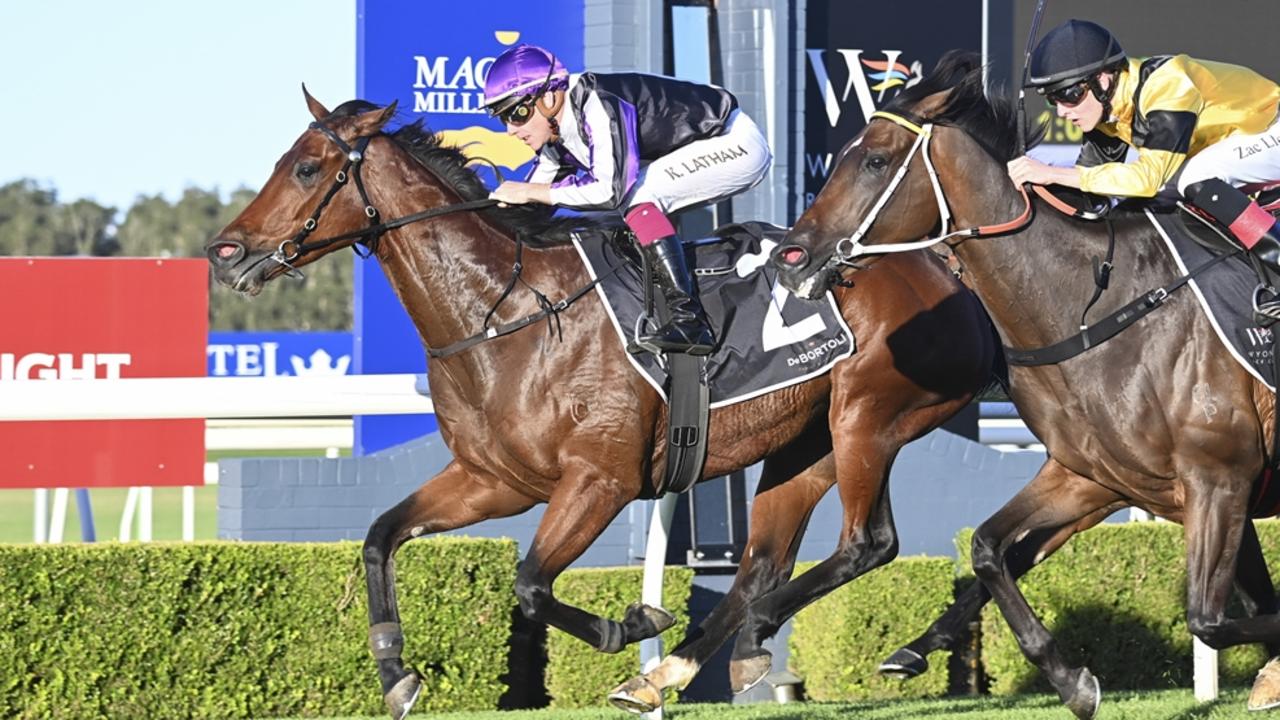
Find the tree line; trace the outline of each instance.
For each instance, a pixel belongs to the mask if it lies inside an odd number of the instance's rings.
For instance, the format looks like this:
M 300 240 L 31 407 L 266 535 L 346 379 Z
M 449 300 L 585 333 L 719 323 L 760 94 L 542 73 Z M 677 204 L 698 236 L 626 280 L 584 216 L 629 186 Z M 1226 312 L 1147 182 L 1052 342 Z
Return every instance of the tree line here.
M 203 244 L 241 212 L 256 194 L 244 188 L 232 192 L 225 203 L 217 192 L 189 187 L 175 203 L 160 196 L 140 195 L 121 217 L 116 208 L 81 199 L 67 203 L 59 201 L 56 191 L 27 178 L 0 186 L 0 256 L 181 257 L 204 258 Z M 210 330 L 350 330 L 352 325 L 353 262 L 341 255 L 307 266 L 305 281 L 282 278 L 272 282 L 255 298 L 244 297 L 210 280 L 209 311 Z

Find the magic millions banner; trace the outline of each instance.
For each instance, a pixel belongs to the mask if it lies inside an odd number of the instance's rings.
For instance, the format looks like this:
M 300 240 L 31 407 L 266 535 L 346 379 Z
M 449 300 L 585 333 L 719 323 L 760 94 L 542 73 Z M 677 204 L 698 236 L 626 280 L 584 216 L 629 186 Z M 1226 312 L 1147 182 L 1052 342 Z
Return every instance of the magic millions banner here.
M 481 109 L 484 80 L 496 56 L 520 41 L 550 48 L 571 72 L 582 71 L 583 39 L 583 0 L 470 0 L 462 2 L 423 2 L 419 0 L 357 0 L 357 92 L 361 98 L 384 105 L 397 100 L 400 108 L 394 123 L 403 124 L 421 119 L 447 143 L 461 148 L 466 155 L 496 164 L 507 178 L 523 178 L 534 154 Z M 420 337 L 386 280 L 376 260 L 356 260 L 355 277 L 353 371 L 362 374 L 424 372 L 427 366 Z M 383 416 L 356 418 L 355 439 L 357 455 L 373 452 L 435 430 L 434 415 L 409 417 Z M 493 173 L 478 162 L 482 176 L 492 185 Z M 478 328 L 487 308 L 475 308 Z
M 948 49 L 961 48 L 980 52 L 984 51 L 984 15 L 989 18 L 994 31 L 987 34 L 987 48 L 994 67 L 1007 68 L 1009 50 L 1008 29 L 1010 10 L 1002 0 L 924 0 L 910 4 L 836 0 L 809 0 L 806 7 L 803 207 L 808 207 L 825 183 L 838 151 L 864 127 L 871 114 L 928 72 Z

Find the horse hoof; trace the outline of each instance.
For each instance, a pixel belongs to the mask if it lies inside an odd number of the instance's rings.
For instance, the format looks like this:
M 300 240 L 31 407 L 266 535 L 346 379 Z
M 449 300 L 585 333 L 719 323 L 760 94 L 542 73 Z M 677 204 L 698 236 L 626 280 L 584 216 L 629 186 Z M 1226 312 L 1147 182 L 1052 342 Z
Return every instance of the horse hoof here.
M 640 628 L 641 635 L 634 638 L 628 638 L 629 643 L 657 636 L 675 624 L 676 618 L 673 614 L 660 607 L 656 607 L 641 603 L 633 603 L 627 609 L 624 621 L 624 625 Z
M 1280 707 L 1280 658 L 1273 658 L 1260 669 L 1255 679 L 1248 701 L 1247 708 L 1251 711 L 1265 710 Z
M 400 679 L 384 697 L 385 702 L 393 720 L 403 720 L 408 715 L 421 692 L 421 682 L 417 674 L 412 672 Z
M 1099 682 L 1087 668 L 1080 668 L 1077 675 L 1077 679 L 1071 695 L 1063 699 L 1067 707 L 1079 720 L 1091 720 L 1096 714 L 1100 705 L 1101 697 L 1101 691 Z
M 883 676 L 895 679 L 904 680 L 913 678 L 926 672 L 929 666 L 927 659 L 914 651 L 907 648 L 900 648 L 879 665 L 878 672 Z
M 761 682 L 770 671 L 772 666 L 772 657 L 770 653 L 762 650 L 759 654 L 743 659 L 733 659 L 730 664 L 730 671 L 731 689 L 734 694 L 740 694 L 746 692 Z
M 638 676 L 616 687 L 607 697 L 608 701 L 614 706 L 622 710 L 637 714 L 651 712 L 661 707 L 663 703 L 661 690 L 643 676 Z

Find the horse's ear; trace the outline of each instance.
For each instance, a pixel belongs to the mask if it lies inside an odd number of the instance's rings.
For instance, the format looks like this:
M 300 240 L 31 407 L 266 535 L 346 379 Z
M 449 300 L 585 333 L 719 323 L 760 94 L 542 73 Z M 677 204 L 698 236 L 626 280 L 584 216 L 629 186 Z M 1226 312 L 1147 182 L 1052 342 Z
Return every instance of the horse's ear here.
M 912 107 L 912 112 L 922 119 L 928 119 L 934 116 L 940 112 L 949 98 L 951 90 L 947 89 L 927 96 Z
M 383 126 L 396 112 L 398 101 L 393 101 L 390 105 L 356 115 L 354 121 L 355 137 L 362 137 L 375 134 L 380 131 Z
M 330 113 L 320 102 L 310 95 L 303 82 L 302 89 L 309 110 L 317 122 L 323 121 Z

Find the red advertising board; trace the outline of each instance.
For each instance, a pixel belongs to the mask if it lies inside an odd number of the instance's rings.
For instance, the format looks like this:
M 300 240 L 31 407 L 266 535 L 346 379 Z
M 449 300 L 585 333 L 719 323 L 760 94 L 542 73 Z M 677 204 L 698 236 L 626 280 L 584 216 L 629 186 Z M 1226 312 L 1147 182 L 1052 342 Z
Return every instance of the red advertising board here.
M 69 382 L 90 378 L 167 377 L 202 377 L 206 370 L 208 283 L 207 262 L 198 259 L 0 258 L 0 383 L 26 380 Z M 25 488 L 192 485 L 201 483 L 204 458 L 204 419 L 195 420 L 0 422 L 0 487 Z

